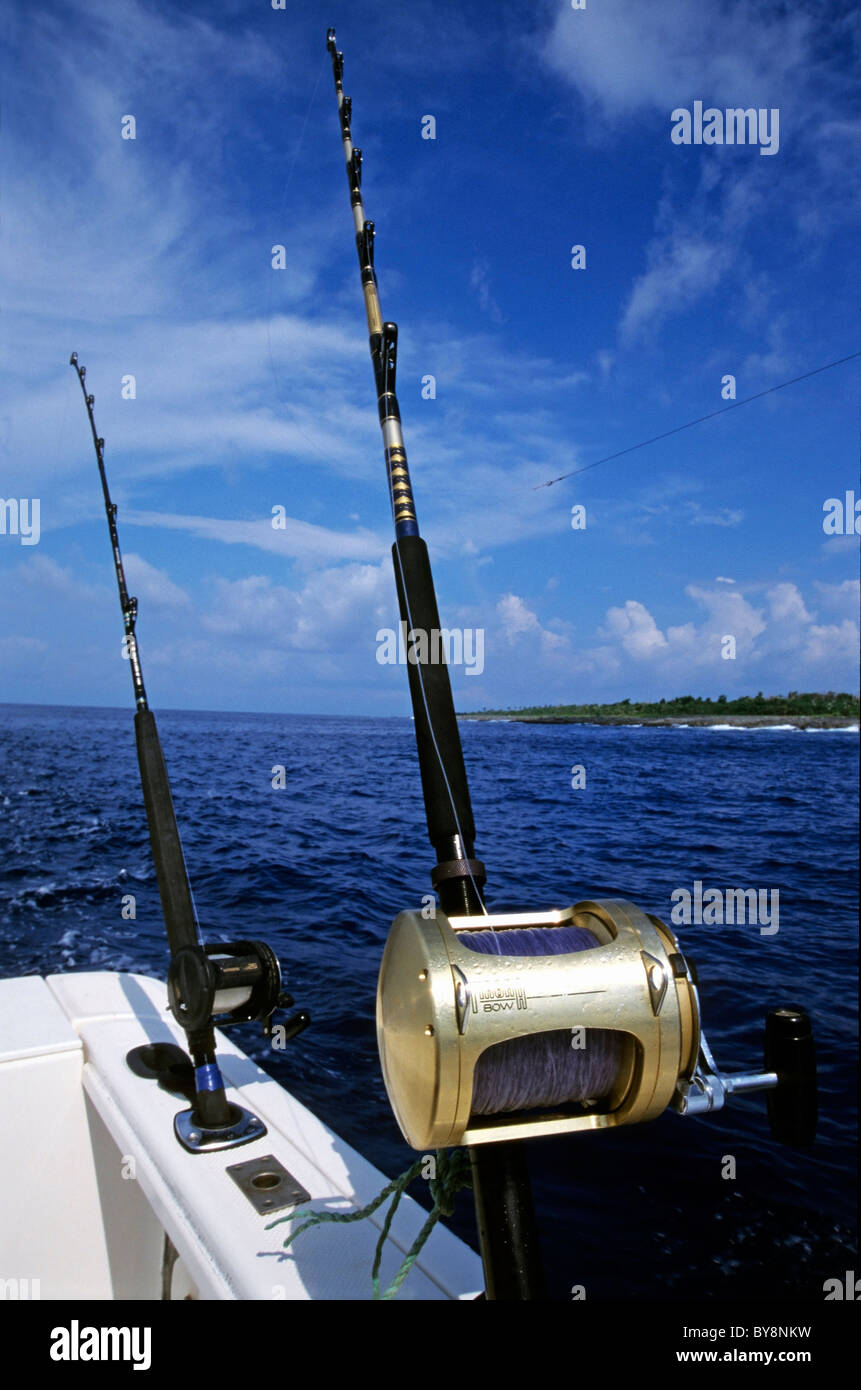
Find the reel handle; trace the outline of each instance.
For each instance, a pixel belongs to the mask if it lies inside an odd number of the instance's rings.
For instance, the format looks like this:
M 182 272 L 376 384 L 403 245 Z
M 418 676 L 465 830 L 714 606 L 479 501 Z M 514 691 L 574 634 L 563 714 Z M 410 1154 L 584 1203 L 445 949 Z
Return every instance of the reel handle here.
M 817 1086 L 815 1052 L 810 1017 L 798 1006 L 788 1005 L 772 1009 L 766 1017 L 764 1071 L 727 1074 L 719 1070 L 702 1029 L 699 1038 L 699 1053 L 697 1065 L 690 1079 L 681 1078 L 671 1104 L 676 1111 L 685 1116 L 704 1114 L 721 1109 L 734 1094 L 766 1090 L 768 1116 L 772 1136 L 780 1142 L 793 1147 L 805 1147 L 814 1143 L 817 1120 Z
M 794 1147 L 804 1147 L 813 1143 L 816 1130 L 818 1106 L 814 1040 L 809 1015 L 796 1006 L 783 1006 L 770 1011 L 766 1018 L 765 1041 L 765 1070 L 778 1074 L 777 1086 L 768 1092 L 767 1105 L 771 1132 L 778 1141 Z

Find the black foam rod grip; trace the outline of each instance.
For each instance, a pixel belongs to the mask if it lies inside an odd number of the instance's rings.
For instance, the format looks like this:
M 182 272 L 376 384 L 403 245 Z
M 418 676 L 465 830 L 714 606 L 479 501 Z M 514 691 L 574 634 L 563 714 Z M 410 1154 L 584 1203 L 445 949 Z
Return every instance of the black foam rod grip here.
M 790 1005 L 769 1012 L 766 1021 L 765 1046 L 765 1069 L 778 1074 L 778 1086 L 768 1092 L 767 1103 L 771 1132 L 779 1141 L 794 1147 L 808 1146 L 815 1141 L 818 1105 L 815 1049 L 810 1019 L 802 1009 Z
M 476 836 L 465 768 L 447 666 L 435 658 L 441 655 L 440 623 L 427 548 L 421 536 L 404 536 L 393 545 L 393 558 L 401 622 L 407 624 L 407 638 L 411 630 L 426 633 L 427 661 L 420 667 L 409 659 L 411 643 L 407 639 L 407 664 L 429 837 L 435 848 L 459 832 L 464 839 L 466 853 L 471 853 Z
M 154 716 L 150 710 L 138 710 L 134 716 L 140 774 L 152 849 L 167 935 L 172 955 L 184 947 L 195 947 L 199 944 L 196 918 L 163 754 Z

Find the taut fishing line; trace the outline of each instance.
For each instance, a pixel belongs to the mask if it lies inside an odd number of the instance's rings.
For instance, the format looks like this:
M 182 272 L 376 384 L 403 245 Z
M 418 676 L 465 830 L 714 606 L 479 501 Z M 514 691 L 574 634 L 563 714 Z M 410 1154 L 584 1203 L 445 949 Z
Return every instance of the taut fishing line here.
M 572 477 L 577 476 L 601 465 L 635 451 L 652 443 L 660 441 L 694 426 L 738 408 L 777 391 L 781 390 L 857 358 L 861 356 L 861 350 L 819 367 L 787 381 L 780 383 L 665 432 L 646 440 L 555 478 L 534 486 L 532 490 L 540 490 Z

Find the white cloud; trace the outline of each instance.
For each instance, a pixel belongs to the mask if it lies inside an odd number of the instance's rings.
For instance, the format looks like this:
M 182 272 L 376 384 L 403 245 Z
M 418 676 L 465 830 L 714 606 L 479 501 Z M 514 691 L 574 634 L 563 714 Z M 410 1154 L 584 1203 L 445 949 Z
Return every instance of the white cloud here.
M 654 619 L 642 603 L 635 600 L 627 600 L 623 607 L 614 607 L 609 609 L 606 616 L 606 635 L 618 641 L 626 653 L 638 660 L 651 657 L 658 651 L 667 648 L 667 640 L 658 628 Z
M 686 503 L 691 524 L 698 525 L 714 525 L 722 527 L 731 527 L 739 525 L 744 519 L 745 514 L 742 509 L 729 507 L 715 508 L 706 508 L 693 499 Z
M 297 649 L 318 654 L 326 666 L 336 670 L 340 654 L 367 655 L 370 662 L 375 660 L 375 636 L 378 626 L 394 622 L 396 603 L 390 567 L 387 561 L 377 566 L 353 564 L 319 570 L 310 575 L 299 590 L 274 584 L 267 576 L 252 575 L 236 581 L 216 580 L 216 598 L 202 621 L 208 631 L 279 651 Z
M 766 629 L 766 623 L 762 613 L 751 605 L 738 590 L 708 590 L 695 585 L 688 585 L 684 592 L 707 610 L 708 618 L 699 630 L 699 636 L 717 638 L 729 633 L 735 636 L 737 651 L 741 654 L 752 648 L 755 641 Z M 718 642 L 710 643 L 706 660 L 717 659 L 722 662 Z
M 719 5 L 691 4 L 689 0 L 661 0 L 660 4 L 647 4 L 640 0 L 616 0 L 611 4 L 592 4 L 581 14 L 562 4 L 542 54 L 550 67 L 611 116 L 628 115 L 645 108 L 666 109 L 668 121 L 671 108 L 699 98 L 727 105 L 776 105 L 779 97 L 789 94 L 799 69 L 809 60 L 813 19 L 797 10 L 780 13 L 750 6 L 745 0 L 730 0 Z
M 781 582 L 767 589 L 768 611 L 757 609 L 736 589 L 709 590 L 691 584 L 684 592 L 706 612 L 700 623 L 689 622 L 662 630 L 643 603 L 630 599 L 621 607 L 610 608 L 598 636 L 644 667 L 648 667 L 670 687 L 693 670 L 737 679 L 739 675 L 754 673 L 761 682 L 766 667 L 774 685 L 782 681 L 786 688 L 831 688 L 850 679 L 846 673 L 858 664 L 859 625 L 847 617 L 837 624 L 818 624 L 795 584 Z M 722 657 L 723 638 L 728 635 L 735 637 L 737 666 Z M 838 591 L 841 601 L 850 595 L 842 586 L 820 586 Z M 607 649 L 597 648 L 594 655 Z
M 857 623 L 845 618 L 840 624 L 825 625 L 811 624 L 805 635 L 806 639 L 801 655 L 806 668 L 819 667 L 826 671 L 845 668 L 854 674 L 843 678 L 847 686 L 853 679 L 856 690 L 858 683 L 857 677 L 859 646 L 859 628 Z
M 503 316 L 498 304 L 491 293 L 489 273 L 489 266 L 486 260 L 480 259 L 474 262 L 470 274 L 470 285 L 476 291 L 481 310 L 490 317 L 494 323 L 499 324 L 503 322 Z
M 124 556 L 124 567 L 129 591 L 144 600 L 157 606 L 178 609 L 190 608 L 191 601 L 188 594 L 170 579 L 166 572 L 155 567 L 135 553 L 129 553 Z
M 546 656 L 552 655 L 557 656 L 568 649 L 569 643 L 566 637 L 543 626 L 535 613 L 530 609 L 522 598 L 510 592 L 501 597 L 496 606 L 496 611 L 500 621 L 502 635 L 509 644 L 513 644 L 526 635 L 538 638 L 541 652 Z
M 857 579 L 848 579 L 839 584 L 830 584 L 816 580 L 814 586 L 819 597 L 820 602 L 824 607 L 842 612 L 846 617 L 857 617 L 861 600 L 861 581 Z
M 364 529 L 350 533 L 340 532 L 285 516 L 283 529 L 272 527 L 273 517 L 257 520 L 237 520 L 165 513 L 154 513 L 129 510 L 123 518 L 130 524 L 184 531 L 196 536 L 229 544 L 241 544 L 315 564 L 328 560 L 378 560 L 387 547 L 386 541 Z
M 92 586 L 80 578 L 73 569 L 59 564 L 47 555 L 38 552 L 31 555 L 15 572 L 16 581 L 24 587 L 63 596 L 66 601 L 70 601 L 77 605 L 88 605 L 102 600 L 106 592 L 104 588 Z
M 27 670 L 27 664 L 31 658 L 47 654 L 51 649 L 49 644 L 38 638 L 23 636 L 14 635 L 0 637 L 0 650 L 11 665 L 16 665 L 20 658 L 23 669 Z
M 858 537 L 853 535 L 830 536 L 822 543 L 821 550 L 827 558 L 838 558 L 845 555 L 857 554 L 859 547 Z
M 601 349 L 596 354 L 596 359 L 601 377 L 605 381 L 609 379 L 615 364 L 616 354 L 613 350 L 607 349 Z
M 647 605 L 637 598 L 610 607 L 595 634 L 597 644 L 574 643 L 572 633 L 561 634 L 546 628 L 521 596 L 508 592 L 497 603 L 498 632 L 488 632 L 487 649 L 490 654 L 501 644 L 514 652 L 488 665 L 489 681 L 480 698 L 495 705 L 522 703 L 619 698 L 627 692 L 646 699 L 677 694 L 699 683 L 704 694 L 731 691 L 856 688 L 859 625 L 848 617 L 831 624 L 819 623 L 794 584 L 781 582 L 768 586 L 763 608 L 752 603 L 736 588 L 688 586 L 684 593 L 699 609 L 698 619 L 661 627 Z M 821 587 L 837 608 L 849 601 L 858 582 Z M 736 638 L 736 658 L 729 661 L 722 656 L 725 635 Z M 493 696 L 498 681 L 505 690 L 506 699 Z
M 717 242 L 709 242 L 694 234 L 689 235 L 679 232 L 653 243 L 649 253 L 650 267 L 634 284 L 623 312 L 620 329 L 623 340 L 628 343 L 635 341 L 648 329 L 654 329 L 673 314 L 686 309 L 714 290 L 733 262 L 733 250 L 731 246 Z
M 812 621 L 800 593 L 795 585 L 790 583 L 781 583 L 768 590 L 767 597 L 770 603 L 771 618 L 778 622 L 788 622 L 799 626 L 804 624 L 808 624 Z
M 258 28 L 237 26 L 221 29 L 207 19 L 159 10 L 136 1 L 87 0 L 86 16 L 75 16 L 75 6 L 45 7 L 22 20 L 19 71 L 40 121 L 19 127 L 8 147 L 4 179 L 4 237 L 17 269 L 14 302 L 18 309 L 42 311 L 47 299 L 66 320 L 93 323 L 121 314 L 167 312 L 180 285 L 184 304 L 205 278 L 205 268 L 193 252 L 200 237 L 188 235 L 200 220 L 196 189 L 209 185 L 208 224 L 217 241 L 220 220 L 226 213 L 217 196 L 225 133 L 220 102 L 198 100 L 200 91 L 245 76 L 267 91 L 279 80 L 280 63 Z M 233 235 L 220 250 L 223 258 L 237 259 L 237 231 L 245 218 L 233 207 Z M 121 139 L 120 121 L 125 114 L 136 115 L 136 140 Z M 34 181 L 31 142 L 54 157 L 36 159 L 40 177 Z M 166 125 L 169 129 L 170 160 L 164 159 Z M 129 211 L 134 211 L 134 239 L 130 238 Z
M 747 354 L 742 363 L 741 374 L 745 380 L 756 380 L 785 377 L 791 372 L 793 358 L 785 340 L 789 332 L 787 315 L 771 312 L 766 319 L 764 335 L 769 346 L 768 352 Z
M 857 17 L 837 6 L 750 5 L 749 0 L 697 3 L 692 0 L 663 0 L 657 5 L 638 0 L 614 0 L 577 13 L 562 3 L 540 54 L 561 81 L 576 89 L 587 108 L 585 120 L 580 115 L 578 134 L 605 144 L 619 138 L 621 128 L 636 119 L 659 152 L 663 145 L 667 154 L 665 196 L 657 211 L 655 240 L 647 249 L 647 268 L 632 286 L 621 316 L 620 339 L 628 347 L 668 318 L 692 308 L 732 277 L 732 295 L 743 302 L 752 271 L 745 258 L 744 231 L 752 225 L 771 238 L 775 219 L 797 231 L 811 260 L 822 254 L 830 231 L 857 215 L 861 202 L 861 164 L 857 157 L 860 123 L 844 113 L 853 111 L 852 77 L 859 40 Z M 720 108 L 778 109 L 781 126 L 780 178 L 765 181 L 743 151 L 716 147 L 703 160 L 670 144 L 671 114 L 678 107 L 691 108 L 695 99 Z M 751 354 L 740 364 L 746 376 L 787 376 L 794 367 L 782 343 L 788 327 L 759 312 L 756 327 L 770 350 Z M 693 196 L 689 189 L 690 170 L 699 180 Z
M 519 634 L 540 629 L 540 624 L 536 614 L 527 607 L 523 599 L 509 592 L 497 602 L 497 611 L 501 619 L 503 633 L 510 642 Z

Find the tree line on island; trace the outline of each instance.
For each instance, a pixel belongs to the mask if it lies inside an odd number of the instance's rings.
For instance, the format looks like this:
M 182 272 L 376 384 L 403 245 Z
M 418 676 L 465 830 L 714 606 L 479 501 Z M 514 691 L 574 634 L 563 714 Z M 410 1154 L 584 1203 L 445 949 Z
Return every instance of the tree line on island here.
M 476 712 L 485 715 L 518 715 L 586 717 L 623 717 L 654 718 L 705 715 L 793 715 L 857 717 L 859 713 L 859 697 L 844 692 L 802 693 L 792 691 L 787 695 L 764 696 L 762 692 L 729 700 L 723 693 L 716 698 L 685 695 L 656 702 L 643 702 L 627 699 L 613 703 L 534 706 L 494 710 L 486 709 Z

